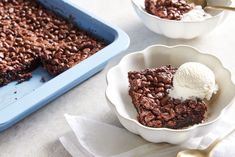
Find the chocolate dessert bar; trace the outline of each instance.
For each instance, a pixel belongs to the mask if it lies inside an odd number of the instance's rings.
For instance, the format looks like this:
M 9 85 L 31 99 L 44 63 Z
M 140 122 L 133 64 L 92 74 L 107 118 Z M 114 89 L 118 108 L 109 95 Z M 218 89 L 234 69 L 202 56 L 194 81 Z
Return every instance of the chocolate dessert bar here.
M 204 120 L 206 111 L 207 111 L 207 106 L 203 100 L 197 99 L 193 100 L 189 99 L 184 101 L 178 99 L 174 99 L 168 96 L 169 89 L 172 88 L 172 84 L 174 75 L 177 69 L 170 65 L 152 69 L 148 69 L 141 71 L 132 71 L 128 73 L 129 84 L 130 84 L 129 94 L 136 109 L 138 114 L 138 119 L 140 123 L 146 126 L 158 128 L 162 128 L 163 127 L 167 128 L 178 129 L 190 126 L 196 124 L 200 123 Z
M 2 17 L 0 24 L 0 86 L 4 85 L 10 82 L 15 80 L 19 80 L 19 82 L 21 82 L 28 79 L 32 77 L 31 73 L 30 72 L 36 68 L 39 64 L 39 55 L 37 52 L 38 47 L 34 45 L 32 40 L 33 36 L 32 36 L 31 32 L 28 31 L 22 28 L 15 22 L 11 20 L 7 19 L 8 18 L 0 15 L 0 17 Z
M 42 6 L 35 0 L 4 0 L 0 2 L 0 86 L 4 85 L 12 81 L 17 80 L 23 81 L 32 77 L 31 72 L 33 70 L 41 64 L 43 64 L 45 68 L 50 74 L 54 76 L 59 74 L 92 55 L 104 47 L 104 43 L 92 37 L 86 32 L 80 29 L 69 21 L 62 18 Z
M 147 12 L 153 15 L 157 16 L 161 18 L 172 20 L 181 20 L 183 14 L 187 13 L 188 12 L 193 9 L 194 5 L 193 3 L 187 3 L 187 1 L 185 0 L 145 0 L 145 8 Z

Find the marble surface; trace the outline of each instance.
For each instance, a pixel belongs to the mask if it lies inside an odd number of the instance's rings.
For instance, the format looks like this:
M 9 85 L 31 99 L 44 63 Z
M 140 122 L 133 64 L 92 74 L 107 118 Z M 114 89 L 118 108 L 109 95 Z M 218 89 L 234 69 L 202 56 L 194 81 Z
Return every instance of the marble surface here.
M 116 117 L 110 110 L 107 105 L 104 93 L 106 86 L 106 74 L 109 68 L 114 65 L 120 60 L 121 56 L 119 56 L 112 60 L 105 69 L 88 80 L 57 99 L 41 109 L 29 116 L 12 127 L 0 133 L 0 157 L 71 157 L 62 146 L 57 138 L 70 131 L 70 129 L 63 116 L 66 113 L 77 115 L 87 115 L 103 121 L 117 125 L 120 125 Z M 191 40 L 172 40 L 156 34 L 154 34 L 145 27 L 144 26 L 135 14 L 131 5 L 130 0 L 73 0 L 73 1 L 86 8 L 95 14 L 117 25 L 127 32 L 131 40 L 130 46 L 126 53 L 129 53 L 138 50 L 143 49 L 148 46 L 154 44 L 164 44 L 168 45 L 185 44 L 194 46 L 202 51 L 210 53 L 220 58 L 225 67 L 227 67 L 232 72 L 234 81 L 235 71 L 235 41 L 234 37 L 235 33 L 235 13 L 230 13 L 225 22 L 219 26 L 209 34 L 202 37 Z

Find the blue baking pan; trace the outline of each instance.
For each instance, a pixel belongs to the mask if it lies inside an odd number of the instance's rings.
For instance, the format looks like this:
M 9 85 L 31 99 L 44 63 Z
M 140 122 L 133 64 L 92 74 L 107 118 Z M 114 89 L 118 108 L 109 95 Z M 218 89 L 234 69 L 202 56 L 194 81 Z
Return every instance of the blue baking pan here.
M 28 81 L 18 84 L 14 82 L 0 88 L 0 131 L 1 131 L 11 126 L 23 118 L 45 105 L 54 99 L 93 75 L 103 69 L 109 60 L 115 56 L 119 54 L 128 48 L 129 44 L 129 38 L 126 33 L 117 27 L 104 21 L 90 13 L 89 13 L 72 2 L 64 0 L 39 0 L 45 7 L 66 18 L 70 18 L 81 28 L 102 39 L 107 43 L 106 47 L 90 57 L 68 70 L 59 75 L 55 77 L 49 76 L 45 70 L 41 67 L 37 68 L 33 73 L 33 77 Z M 47 81 L 45 82 L 41 81 L 42 77 Z

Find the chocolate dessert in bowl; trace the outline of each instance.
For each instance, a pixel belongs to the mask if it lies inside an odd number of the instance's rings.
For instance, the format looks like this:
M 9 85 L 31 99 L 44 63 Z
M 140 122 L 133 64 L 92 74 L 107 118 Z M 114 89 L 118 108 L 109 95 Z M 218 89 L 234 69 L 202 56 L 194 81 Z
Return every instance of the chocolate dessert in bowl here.
M 166 142 L 174 144 L 179 144 L 191 138 L 205 135 L 216 125 L 219 118 L 226 112 L 234 98 L 235 92 L 235 87 L 232 81 L 230 72 L 224 68 L 219 60 L 215 57 L 207 54 L 203 54 L 191 47 L 185 46 L 179 46 L 171 47 L 155 45 L 141 51 L 132 53 L 124 57 L 118 65 L 114 67 L 108 72 L 107 77 L 108 86 L 106 92 L 107 99 L 111 108 L 116 114 L 122 125 L 130 131 L 141 136 L 145 139 L 151 142 Z
M 208 13 L 203 9 L 202 10 L 202 6 L 187 2 L 187 0 L 145 0 L 145 9 L 148 13 L 159 17 L 163 19 L 175 20 L 180 21 L 202 21 L 204 20 L 212 17 L 212 15 Z
M 129 94 L 132 98 L 132 102 L 137 110 L 138 114 L 137 118 L 140 123 L 146 126 L 158 128 L 166 127 L 167 128 L 179 129 L 193 125 L 201 123 L 205 120 L 208 106 L 204 99 L 211 100 L 212 94 L 217 92 L 218 88 L 215 82 L 215 77 L 213 72 L 206 66 L 200 63 L 194 62 L 188 62 L 181 65 L 178 69 L 170 65 L 158 67 L 158 68 L 147 69 L 140 71 L 131 71 L 128 73 L 128 77 L 130 85 Z
M 185 0 L 132 0 L 133 7 L 135 11 L 141 20 L 147 28 L 156 33 L 161 34 L 167 37 L 172 38 L 179 39 L 177 38 L 186 39 L 191 39 L 208 33 L 211 31 L 225 19 L 227 12 L 215 10 L 204 10 L 201 6 L 190 3 Z M 231 0 L 226 0 L 222 1 L 218 0 L 208 0 L 209 4 L 214 5 L 231 6 Z

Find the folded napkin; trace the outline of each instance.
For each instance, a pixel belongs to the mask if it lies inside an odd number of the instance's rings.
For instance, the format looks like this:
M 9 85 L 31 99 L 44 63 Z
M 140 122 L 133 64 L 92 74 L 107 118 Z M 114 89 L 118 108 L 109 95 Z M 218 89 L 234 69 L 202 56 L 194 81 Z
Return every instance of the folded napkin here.
M 65 117 L 72 130 L 72 131 L 60 138 L 61 142 L 67 151 L 74 157 L 161 157 L 166 156 L 171 157 L 175 157 L 178 151 L 185 149 L 192 148 L 204 148 L 206 147 L 217 138 L 222 135 L 234 128 L 235 124 L 235 115 L 234 113 L 235 109 L 231 107 L 229 112 L 220 120 L 217 128 L 213 130 L 207 135 L 205 137 L 192 139 L 185 143 L 181 145 L 173 145 L 164 143 L 158 144 L 150 143 L 141 138 L 141 137 L 131 133 L 125 129 L 115 126 L 101 122 L 93 120 L 83 116 L 74 116 L 66 114 Z M 224 156 L 229 157 L 235 157 L 235 143 L 232 141 L 235 141 L 235 132 L 232 135 L 228 137 L 217 146 L 214 151 L 213 157 L 220 157 Z

